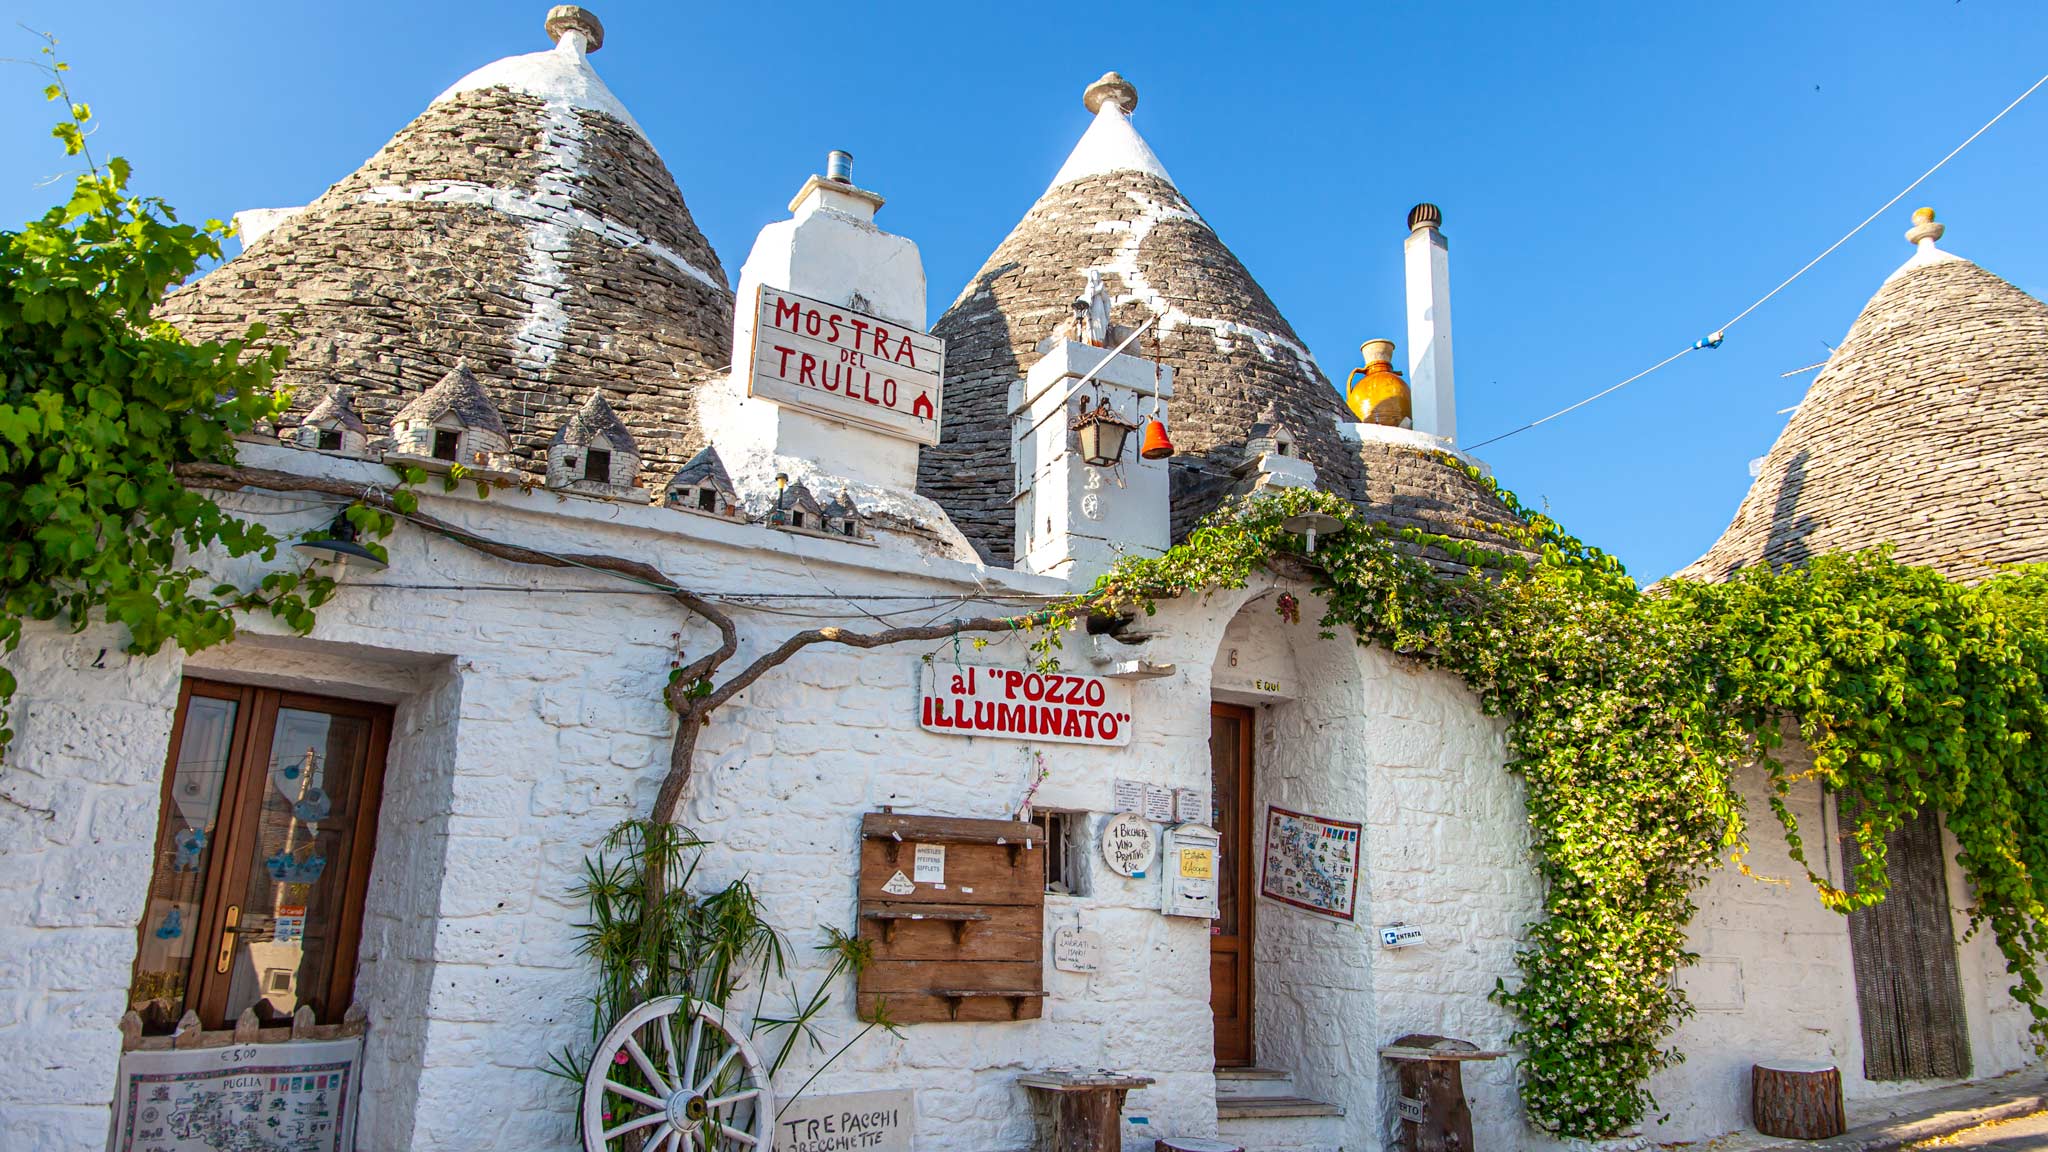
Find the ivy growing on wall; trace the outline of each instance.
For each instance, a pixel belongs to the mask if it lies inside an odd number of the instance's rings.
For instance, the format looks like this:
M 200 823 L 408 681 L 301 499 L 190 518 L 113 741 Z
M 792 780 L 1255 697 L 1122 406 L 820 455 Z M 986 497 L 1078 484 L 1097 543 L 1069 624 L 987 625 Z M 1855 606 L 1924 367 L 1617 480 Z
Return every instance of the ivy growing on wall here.
M 1769 756 L 1790 716 L 1815 754 L 1811 774 L 1860 812 L 1851 831 L 1863 851 L 1852 895 L 1809 873 L 1828 906 L 1844 911 L 1880 900 L 1887 888 L 1885 835 L 1928 806 L 1944 814 L 1974 889 L 1973 923 L 1992 927 L 2014 973 L 2013 993 L 2048 1031 L 2035 969 L 2048 950 L 2041 921 L 2048 874 L 2048 756 L 2040 737 L 2048 720 L 2048 566 L 2012 571 L 1971 588 L 1894 561 L 1886 551 L 1819 558 L 1800 570 L 1748 572 L 1723 586 L 1673 581 L 1646 595 L 1616 562 L 1495 488 L 1522 520 L 1508 551 L 1365 522 L 1344 499 L 1302 489 L 1224 507 L 1183 543 L 1158 558 L 1128 560 L 1102 578 L 1089 599 L 1052 616 L 1039 646 L 1047 656 L 1075 613 L 1114 607 L 1151 612 L 1160 598 L 1242 586 L 1261 567 L 1306 578 L 1326 603 L 1322 624 L 1458 674 L 1509 727 L 1510 770 L 1523 779 L 1536 867 L 1544 883 L 1544 918 L 1528 926 L 1516 981 L 1499 985 L 1495 997 L 1517 1016 L 1522 1096 L 1532 1122 L 1558 1135 L 1593 1139 L 1628 1131 L 1655 1105 L 1645 1086 L 1652 1073 L 1682 1058 L 1667 1042 L 1690 1008 L 1671 978 L 1694 958 L 1685 947 L 1694 894 L 1717 865 L 1740 856 L 1745 824 L 1733 773 L 1758 756 L 1770 767 L 1771 804 L 1803 862 L 1798 824 L 1783 799 L 1797 777 Z M 1312 509 L 1349 525 L 1308 556 L 1282 522 Z

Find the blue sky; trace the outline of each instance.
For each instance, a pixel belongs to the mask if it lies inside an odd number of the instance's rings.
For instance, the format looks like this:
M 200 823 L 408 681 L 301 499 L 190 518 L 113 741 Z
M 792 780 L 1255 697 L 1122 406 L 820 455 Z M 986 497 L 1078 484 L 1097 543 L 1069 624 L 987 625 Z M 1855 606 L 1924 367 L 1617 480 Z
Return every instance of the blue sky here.
M 859 182 L 890 197 L 879 221 L 923 247 L 934 318 L 1036 197 L 1087 124 L 1080 89 L 1114 67 L 1141 89 L 1136 123 L 1193 202 L 1266 287 L 1334 379 L 1343 380 L 1365 338 L 1402 338 L 1402 217 L 1417 199 L 1442 205 L 1451 242 L 1461 438 L 1474 443 L 1608 386 L 1715 328 L 1860 220 L 2048 70 L 2048 5 L 2024 0 L 1896 3 L 1157 5 L 989 5 L 678 4 L 597 0 L 609 42 L 592 60 L 649 133 L 730 271 L 830 147 L 854 152 Z M 195 216 L 306 202 L 354 168 L 450 82 L 491 58 L 543 48 L 544 3 L 149 3 L 13 0 L 13 18 L 61 37 L 78 93 L 98 109 L 97 149 L 130 157 L 140 186 Z M 1910 208 L 1932 203 L 1950 228 L 1944 244 L 2039 296 L 2048 294 L 2048 89 L 2044 89 L 1887 215 L 1730 333 L 1727 341 L 1573 415 L 1482 450 L 1505 484 L 1650 580 L 1690 561 L 1719 535 L 1747 487 L 1746 461 L 1765 452 L 1812 376 L 1779 376 L 1823 358 L 1907 247 Z M 0 222 L 38 214 L 58 193 L 40 182 L 65 170 L 32 71 L 0 71 Z M 33 56 L 34 40 L 6 27 L 0 55 Z

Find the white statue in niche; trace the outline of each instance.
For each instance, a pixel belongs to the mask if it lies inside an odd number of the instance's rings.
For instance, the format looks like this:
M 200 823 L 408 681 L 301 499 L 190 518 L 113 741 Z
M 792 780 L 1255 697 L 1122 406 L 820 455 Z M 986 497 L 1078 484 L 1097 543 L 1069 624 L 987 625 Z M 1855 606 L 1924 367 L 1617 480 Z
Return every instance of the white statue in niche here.
M 1083 293 L 1076 301 L 1076 317 L 1082 326 L 1079 339 L 1092 346 L 1102 347 L 1107 345 L 1111 326 L 1111 298 L 1098 270 L 1092 268 L 1086 271 L 1086 285 Z

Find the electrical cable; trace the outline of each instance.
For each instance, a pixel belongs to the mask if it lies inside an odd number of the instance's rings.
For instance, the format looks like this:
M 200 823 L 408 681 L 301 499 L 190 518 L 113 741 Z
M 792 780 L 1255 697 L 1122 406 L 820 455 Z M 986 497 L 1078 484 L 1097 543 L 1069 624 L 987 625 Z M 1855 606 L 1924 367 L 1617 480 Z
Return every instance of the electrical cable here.
M 1785 279 L 1708 335 L 1634 375 L 1562 409 L 1498 435 L 1465 447 L 1464 451 L 1471 452 L 1529 430 L 1576 410 L 1658 370 L 1694 351 L 1719 347 L 1729 328 L 1746 318 L 1813 268 L 1903 199 L 2048 82 L 2048 73 L 2044 75 L 1924 172 L 1854 227 Z

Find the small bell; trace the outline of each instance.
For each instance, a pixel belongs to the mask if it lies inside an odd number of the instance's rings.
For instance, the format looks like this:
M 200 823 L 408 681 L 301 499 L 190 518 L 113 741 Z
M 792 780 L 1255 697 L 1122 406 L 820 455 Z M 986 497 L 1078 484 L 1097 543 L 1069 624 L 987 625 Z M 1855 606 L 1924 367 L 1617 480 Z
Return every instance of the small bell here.
M 1166 459 L 1174 455 L 1176 450 L 1170 440 L 1164 423 L 1154 416 L 1146 420 L 1143 431 L 1140 454 L 1143 459 L 1152 460 Z

